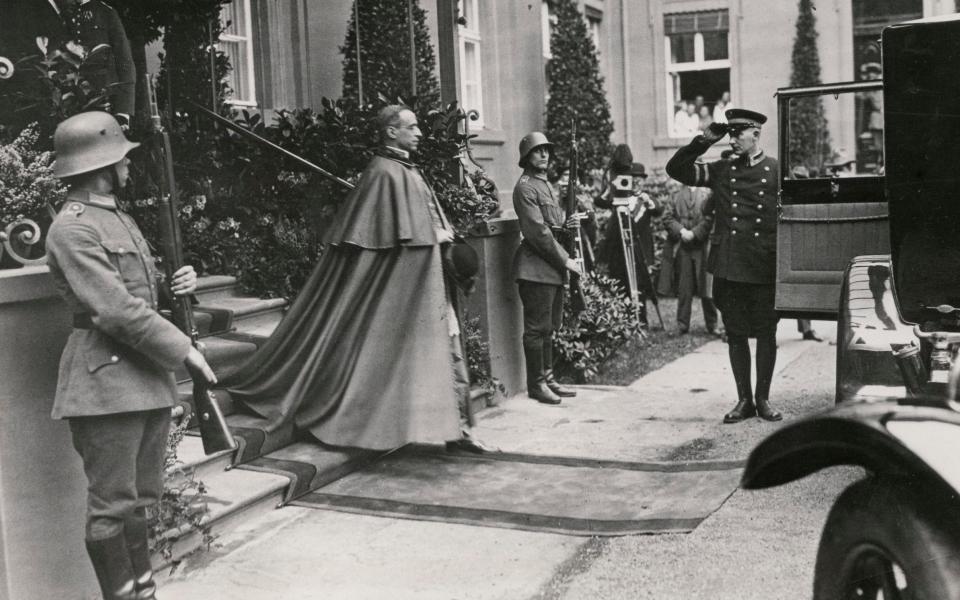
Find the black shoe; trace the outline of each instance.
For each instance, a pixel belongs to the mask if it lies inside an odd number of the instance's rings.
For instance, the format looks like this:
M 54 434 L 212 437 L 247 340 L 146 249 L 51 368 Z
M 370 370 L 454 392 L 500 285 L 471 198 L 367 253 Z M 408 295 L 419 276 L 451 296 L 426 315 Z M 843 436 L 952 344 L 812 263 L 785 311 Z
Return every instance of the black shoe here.
M 135 582 L 124 534 L 122 531 L 111 537 L 99 540 L 86 540 L 86 549 L 93 565 L 96 576 L 101 589 L 103 600 L 136 600 Z
M 444 448 L 449 452 L 462 451 L 477 454 L 485 454 L 489 453 L 500 452 L 499 448 L 488 446 L 482 442 L 471 437 L 468 432 L 463 432 L 463 437 L 456 440 L 447 441 Z
M 782 420 L 782 414 L 771 406 L 768 399 L 762 398 L 758 398 L 756 401 L 756 412 L 761 418 L 767 421 L 778 421 Z
M 808 330 L 803 333 L 802 339 L 810 341 L 822 342 L 824 340 L 816 334 L 816 332 L 812 330 Z
M 557 405 L 561 403 L 561 398 L 554 393 L 547 385 L 543 375 L 542 375 L 534 382 L 528 382 L 528 396 L 533 399 L 541 403 L 553 405 Z
M 552 369 L 545 371 L 545 381 L 547 386 L 553 393 L 562 398 L 565 397 L 576 397 L 577 392 L 571 389 L 561 386 L 554 378 L 553 370 Z
M 757 415 L 756 408 L 753 403 L 749 398 L 741 398 L 733 409 L 723 417 L 723 422 L 727 424 L 737 423 Z

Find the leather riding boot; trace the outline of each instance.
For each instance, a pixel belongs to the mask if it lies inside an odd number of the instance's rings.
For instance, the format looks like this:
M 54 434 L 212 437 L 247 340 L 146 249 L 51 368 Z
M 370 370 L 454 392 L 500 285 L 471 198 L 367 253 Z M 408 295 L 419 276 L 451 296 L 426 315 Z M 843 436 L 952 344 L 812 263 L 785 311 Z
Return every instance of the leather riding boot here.
M 728 352 L 738 394 L 738 402 L 733 409 L 722 418 L 724 423 L 737 423 L 756 415 L 756 409 L 753 402 L 751 376 L 750 351 L 747 338 L 740 336 L 730 336 L 728 340 Z
M 756 397 L 756 413 L 763 419 L 769 421 L 780 421 L 782 418 L 782 414 L 771 406 L 768 399 L 763 397 Z
M 144 508 L 138 508 L 134 514 L 124 520 L 124 533 L 135 581 L 136 600 L 155 600 L 156 585 L 153 579 L 153 573 L 149 550 L 146 512 Z
M 569 388 L 564 387 L 555 380 L 552 368 L 545 371 L 545 380 L 548 388 L 555 394 L 560 397 L 574 397 L 578 394 L 576 391 Z
M 527 373 L 527 382 L 528 396 L 533 399 L 546 404 L 559 404 L 562 400 L 550 390 L 546 383 L 543 366 L 543 344 L 539 341 L 531 343 L 525 341 L 523 346 Z
M 86 541 L 86 548 L 94 568 L 104 600 L 137 600 L 133 573 L 124 534 L 122 531 L 113 536 L 105 539 Z
M 782 414 L 769 405 L 769 394 L 776 361 L 777 349 L 775 332 L 757 337 L 756 359 L 757 381 L 755 396 L 757 412 L 762 419 L 769 421 L 778 421 L 782 419 Z

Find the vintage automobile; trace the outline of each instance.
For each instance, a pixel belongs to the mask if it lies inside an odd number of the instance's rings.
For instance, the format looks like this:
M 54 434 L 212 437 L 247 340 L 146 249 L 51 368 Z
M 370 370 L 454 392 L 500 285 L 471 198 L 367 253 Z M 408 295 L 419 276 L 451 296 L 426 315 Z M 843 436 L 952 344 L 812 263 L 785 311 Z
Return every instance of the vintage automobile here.
M 743 487 L 756 489 L 788 483 L 829 466 L 845 464 L 864 466 L 869 475 L 846 489 L 832 507 L 821 537 L 814 579 L 815 600 L 897 598 L 960 599 L 960 407 L 958 399 L 960 328 L 960 15 L 891 25 L 882 33 L 883 79 L 778 91 L 781 169 L 777 304 L 783 315 L 837 320 L 836 408 L 782 427 L 752 450 L 743 478 Z M 809 131 L 811 111 L 822 110 L 828 125 L 820 144 L 799 143 L 799 132 Z

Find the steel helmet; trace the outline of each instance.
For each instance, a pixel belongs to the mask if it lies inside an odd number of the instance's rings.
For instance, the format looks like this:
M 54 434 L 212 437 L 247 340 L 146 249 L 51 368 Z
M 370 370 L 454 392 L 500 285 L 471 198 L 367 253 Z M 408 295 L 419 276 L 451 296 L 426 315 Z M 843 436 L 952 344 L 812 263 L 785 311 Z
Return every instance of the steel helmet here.
M 542 132 L 536 131 L 528 134 L 520 141 L 519 148 L 519 153 L 520 157 L 518 163 L 523 169 L 525 160 L 530 152 L 534 149 L 540 146 L 548 146 L 552 151 L 553 145 Z
M 115 164 L 124 158 L 129 151 L 139 146 L 139 143 L 130 142 L 124 135 L 122 129 L 113 116 L 105 112 L 94 111 L 77 114 L 60 123 L 54 132 L 54 147 L 56 154 L 53 171 L 55 177 L 62 178 L 89 172 Z

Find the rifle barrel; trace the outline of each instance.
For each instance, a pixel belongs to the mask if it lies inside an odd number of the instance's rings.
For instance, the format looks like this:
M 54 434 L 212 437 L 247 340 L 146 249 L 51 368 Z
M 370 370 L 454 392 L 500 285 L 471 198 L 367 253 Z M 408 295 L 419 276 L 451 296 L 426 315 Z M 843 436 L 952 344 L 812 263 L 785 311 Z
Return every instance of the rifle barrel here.
M 276 151 L 321 175 L 347 188 L 352 190 L 355 186 L 349 182 L 335 175 L 306 159 L 290 151 L 285 149 L 220 115 L 192 101 L 188 101 L 191 106 L 213 120 L 229 129 Z

